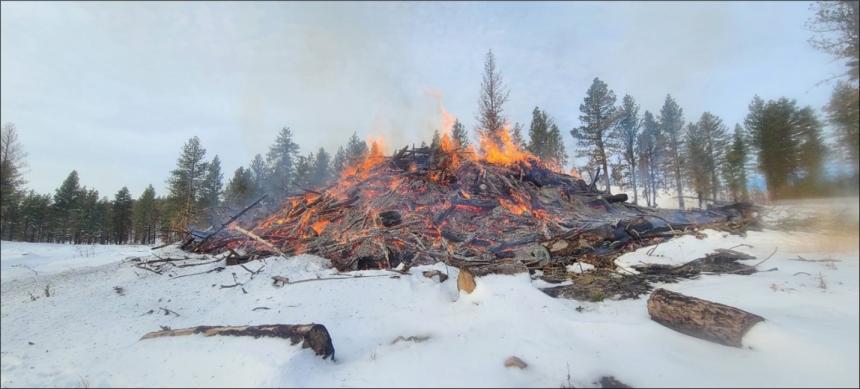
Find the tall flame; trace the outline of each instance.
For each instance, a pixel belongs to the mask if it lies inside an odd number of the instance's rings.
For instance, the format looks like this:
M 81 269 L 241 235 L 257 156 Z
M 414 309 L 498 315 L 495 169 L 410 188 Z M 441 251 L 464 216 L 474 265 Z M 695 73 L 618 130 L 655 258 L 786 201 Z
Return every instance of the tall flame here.
M 517 144 L 511 138 L 509 125 L 506 122 L 502 129 L 497 133 L 498 139 L 493 139 L 493 135 L 488 133 L 482 133 L 480 139 L 480 146 L 483 159 L 490 163 L 506 165 L 535 158 L 532 154 L 527 151 L 521 150 Z

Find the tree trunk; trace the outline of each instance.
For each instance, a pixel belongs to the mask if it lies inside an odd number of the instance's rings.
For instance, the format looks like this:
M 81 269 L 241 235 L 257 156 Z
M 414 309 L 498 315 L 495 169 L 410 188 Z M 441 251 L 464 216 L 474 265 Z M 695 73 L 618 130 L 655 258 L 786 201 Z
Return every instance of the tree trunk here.
M 302 348 L 310 348 L 315 351 L 316 355 L 320 355 L 326 360 L 330 355 L 333 361 L 335 351 L 329 333 L 322 324 L 313 324 L 291 325 L 278 324 L 270 325 L 242 326 L 200 326 L 181 329 L 156 331 L 145 334 L 140 340 L 169 336 L 178 336 L 200 334 L 207 337 L 216 335 L 229 336 L 251 336 L 255 338 L 264 337 L 272 337 L 290 339 L 292 345 L 302 342 Z
M 734 347 L 742 347 L 742 338 L 752 326 L 766 319 L 757 315 L 732 307 L 668 291 L 662 288 L 654 291 L 647 301 L 647 308 L 651 319 L 665 326 L 682 333 L 702 339 Z

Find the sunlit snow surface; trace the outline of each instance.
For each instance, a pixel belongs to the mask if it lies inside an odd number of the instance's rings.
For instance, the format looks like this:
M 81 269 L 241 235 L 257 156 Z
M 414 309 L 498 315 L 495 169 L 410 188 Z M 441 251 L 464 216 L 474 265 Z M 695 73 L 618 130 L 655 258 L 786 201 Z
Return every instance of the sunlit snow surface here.
M 460 386 L 594 387 L 598 378 L 608 374 L 633 387 L 677 386 L 858 386 L 858 302 L 857 226 L 844 233 L 751 232 L 744 238 L 710 230 L 702 240 L 689 235 L 659 245 L 649 257 L 647 247 L 620 257 L 616 262 L 624 267 L 639 263 L 684 263 L 718 248 L 749 244 L 736 248 L 759 258 L 744 262 L 752 265 L 778 251 L 758 268 L 777 270 L 750 275 L 708 276 L 663 286 L 671 290 L 737 307 L 766 317 L 746 335 L 743 349 L 727 347 L 677 333 L 650 320 L 644 299 L 591 303 L 551 298 L 536 288 L 549 285 L 525 275 L 479 277 L 474 294 L 457 296 L 456 271 L 441 264 L 413 269 L 410 274 L 391 279 L 388 271 L 357 272 L 378 277 L 301 283 L 274 288 L 270 276 L 286 276 L 292 281 L 333 275 L 325 259 L 312 256 L 266 260 L 263 272 L 240 289 L 218 287 L 250 276 L 242 267 L 230 267 L 225 271 L 175 279 L 136 268 L 128 258 L 149 256 L 149 249 L 142 246 L 79 246 L 2 242 L 2 317 L 0 384 L 4 387 L 39 386 Z M 200 325 L 287 324 L 312 322 L 324 324 L 332 334 L 337 361 L 324 360 L 281 339 L 189 336 L 138 341 L 143 334 L 167 326 L 178 328 Z M 431 268 L 450 273 L 451 279 L 441 284 L 420 274 Z M 502 362 L 513 354 L 529 364 L 525 370 L 505 368 Z M 832 210 L 838 205 L 797 203 L 782 207 Z M 204 271 L 218 266 L 214 264 L 173 270 L 176 275 Z M 430 336 L 429 341 L 391 343 L 397 336 Z M 169 246 L 158 255 L 184 255 Z M 798 259 L 834 259 L 838 262 L 803 262 Z M 856 207 L 835 212 L 856 216 Z M 254 271 L 264 263 L 254 262 L 245 266 Z M 165 315 L 160 306 L 182 315 Z M 45 285 L 50 285 L 51 297 L 44 297 Z M 124 297 L 114 291 L 116 286 L 124 288 Z

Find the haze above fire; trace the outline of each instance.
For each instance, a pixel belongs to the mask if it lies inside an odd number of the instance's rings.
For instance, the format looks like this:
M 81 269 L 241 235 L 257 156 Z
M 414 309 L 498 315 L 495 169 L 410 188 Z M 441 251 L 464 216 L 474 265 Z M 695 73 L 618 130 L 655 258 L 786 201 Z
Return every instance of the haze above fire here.
M 73 168 L 80 172 L 82 183 L 108 196 L 127 184 L 135 197 L 151 182 L 161 194 L 183 141 L 197 134 L 209 153 L 220 155 L 226 176 L 269 146 L 282 126 L 291 126 L 304 153 L 322 146 L 333 152 L 355 130 L 361 138 L 381 137 L 389 148 L 427 140 L 440 123 L 437 94 L 443 96 L 444 106 L 470 130 L 474 129 L 482 61 L 487 50 L 492 48 L 511 94 L 507 109 L 508 119 L 528 125 L 535 104 L 548 111 L 560 126 L 570 155 L 575 147 L 567 130 L 579 124 L 578 107 L 593 77 L 604 79 L 619 97 L 629 92 L 646 109 L 656 112 L 667 92 L 678 98 L 688 120 L 709 109 L 731 125 L 741 120 L 754 93 L 766 98 L 789 96 L 819 109 L 827 100 L 830 84 L 814 85 L 843 67 L 808 46 L 803 23 L 809 15 L 806 3 L 361 3 L 2 3 L 2 122 L 16 122 L 29 159 L 28 186 L 40 192 L 51 192 Z

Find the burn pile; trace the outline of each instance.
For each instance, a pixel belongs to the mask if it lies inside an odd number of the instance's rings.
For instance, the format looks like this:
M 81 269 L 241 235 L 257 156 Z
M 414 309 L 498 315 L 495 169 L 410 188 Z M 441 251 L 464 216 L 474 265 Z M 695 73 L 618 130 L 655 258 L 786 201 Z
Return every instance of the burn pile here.
M 493 272 L 508 273 L 542 268 L 548 275 L 554 269 L 579 260 L 603 268 L 613 268 L 612 259 L 624 252 L 703 227 L 740 231 L 754 219 L 754 209 L 745 203 L 695 211 L 657 210 L 627 204 L 625 195 L 609 195 L 580 179 L 555 171 L 528 153 L 518 150 L 504 133 L 499 144 L 481 141 L 481 151 L 457 148 L 446 134 L 438 147 L 402 148 L 390 156 L 384 156 L 376 143 L 365 159 L 354 164 L 342 175 L 337 183 L 323 190 L 288 198 L 281 209 L 248 227 L 235 223 L 202 241 L 189 242 L 186 249 L 208 253 L 230 252 L 235 262 L 264 256 L 309 253 L 329 258 L 339 270 L 406 267 L 440 261 L 459 267 L 469 267 L 476 276 Z

